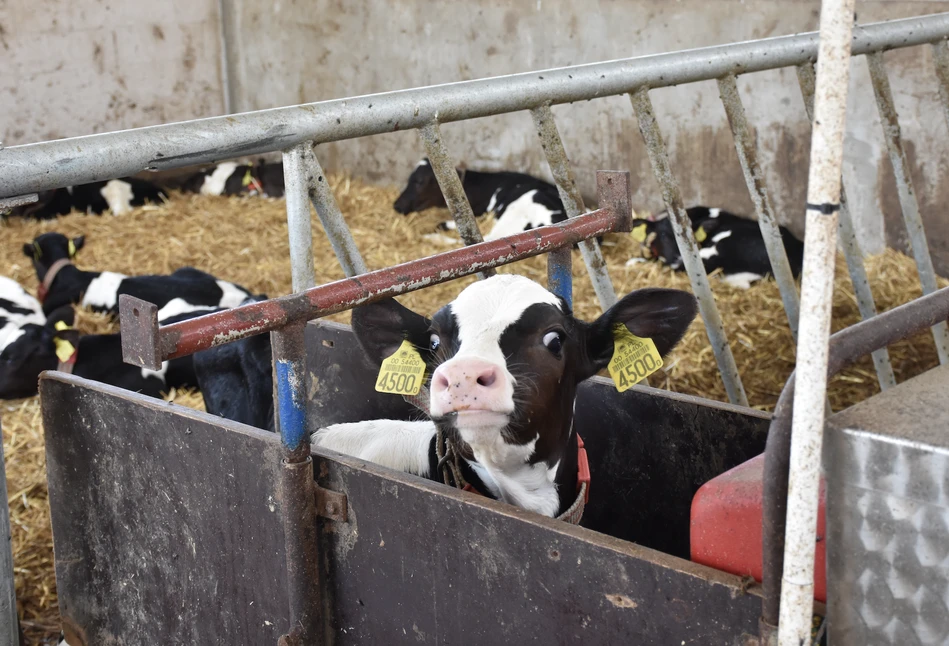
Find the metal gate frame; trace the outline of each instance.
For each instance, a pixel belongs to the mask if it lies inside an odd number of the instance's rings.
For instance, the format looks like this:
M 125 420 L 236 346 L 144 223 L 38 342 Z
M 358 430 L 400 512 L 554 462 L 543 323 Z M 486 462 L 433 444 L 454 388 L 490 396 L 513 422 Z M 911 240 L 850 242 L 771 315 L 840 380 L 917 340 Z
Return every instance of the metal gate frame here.
M 824 109 L 836 117 L 838 132 L 816 131 L 809 179 L 808 233 L 802 284 L 805 297 L 803 324 L 816 333 L 802 335 L 797 356 L 804 356 L 800 376 L 817 377 L 794 395 L 800 412 L 802 403 L 822 402 L 826 391 L 828 305 L 818 298 L 832 281 L 838 210 L 840 232 L 863 318 L 876 314 L 840 186 L 845 99 L 850 56 L 866 54 L 902 209 L 925 295 L 935 291 L 936 282 L 883 61 L 883 51 L 928 44 L 934 48 L 940 98 L 949 119 L 949 13 L 874 24 L 858 28 L 851 41 L 853 0 L 828 0 L 822 10 L 820 39 L 813 33 L 220 117 L 14 147 L 0 151 L 0 208 L 36 199 L 33 192 L 153 170 L 160 170 L 283 149 L 294 295 L 159 329 L 154 306 L 123 298 L 122 319 L 126 361 L 156 368 L 162 360 L 272 330 L 280 428 L 285 452 L 285 491 L 296 500 L 297 518 L 292 534 L 307 531 L 291 552 L 288 539 L 293 616 L 309 625 L 317 616 L 306 607 L 309 590 L 300 567 L 313 557 L 305 519 L 313 517 L 312 469 L 305 435 L 302 338 L 304 321 L 389 295 L 479 271 L 483 277 L 493 272 L 494 266 L 544 252 L 553 252 L 547 267 L 552 289 L 570 299 L 570 244 L 578 241 L 595 289 L 604 309 L 617 300 L 599 248 L 589 238 L 629 225 L 628 183 L 600 196 L 610 208 L 580 216 L 584 209 L 550 106 L 580 100 L 629 94 L 730 401 L 748 404 L 694 238 L 649 96 L 650 89 L 716 79 L 746 181 L 795 338 L 800 306 L 736 83 L 739 74 L 796 66 L 809 116 Z M 312 144 L 400 130 L 419 129 L 440 186 L 466 244 L 474 246 L 369 274 L 324 178 Z M 483 243 L 451 156 L 441 140 L 439 124 L 529 109 L 570 220 L 496 243 Z M 810 483 L 816 492 L 814 445 L 819 449 L 824 408 L 817 406 L 795 420 L 791 476 L 799 471 L 807 484 L 803 494 L 788 497 L 807 501 L 800 509 L 809 515 Z M 314 205 L 348 279 L 315 288 L 309 203 Z M 892 369 L 882 347 L 873 355 L 882 389 L 893 385 Z M 949 360 L 949 331 L 944 321 L 932 327 L 941 364 Z M 791 633 L 801 628 L 789 619 L 781 643 L 791 643 Z M 812 85 L 819 44 L 822 67 Z M 806 537 L 807 531 L 789 528 L 787 536 Z M 836 96 L 825 96 L 836 80 Z

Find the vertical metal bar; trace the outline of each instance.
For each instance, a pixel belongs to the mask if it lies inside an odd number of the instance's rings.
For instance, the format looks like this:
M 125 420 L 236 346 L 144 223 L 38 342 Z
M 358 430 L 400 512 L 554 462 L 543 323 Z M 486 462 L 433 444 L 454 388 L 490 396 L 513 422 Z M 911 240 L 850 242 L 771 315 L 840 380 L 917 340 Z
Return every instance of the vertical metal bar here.
M 548 290 L 565 300 L 569 307 L 573 307 L 572 295 L 573 291 L 572 282 L 572 250 L 569 246 L 547 253 L 547 276 Z
M 878 315 L 864 264 L 863 255 L 858 243 L 846 199 L 845 185 L 841 184 L 841 191 L 838 234 L 845 256 L 849 273 L 862 319 L 866 320 Z M 797 73 L 809 122 L 813 122 L 813 108 L 815 85 L 815 71 L 813 63 L 809 62 L 797 67 Z M 871 353 L 881 390 L 885 390 L 896 385 L 896 380 L 886 347 Z
M 828 354 L 836 251 L 837 215 L 839 208 L 854 4 L 854 0 L 822 0 L 817 77 L 807 199 L 804 265 L 802 275 L 801 315 L 797 347 L 796 386 L 794 397 L 786 533 L 778 640 L 779 646 L 798 646 L 809 643 L 813 605 L 815 540 L 828 365 Z
M 310 200 L 316 210 L 328 239 L 341 266 L 347 276 L 359 275 L 367 272 L 367 268 L 343 216 L 323 170 L 316 156 L 313 146 L 308 144 L 305 148 L 304 159 L 306 166 Z
M 289 325 L 280 331 L 271 333 L 273 351 L 275 418 L 276 428 L 281 437 L 283 454 L 280 489 L 284 524 L 290 610 L 290 630 L 288 644 L 320 644 L 322 640 L 317 523 L 313 466 L 306 417 L 306 377 L 304 329 L 305 323 Z
M 792 334 L 797 339 L 799 312 L 799 300 L 795 282 L 766 185 L 763 172 L 758 162 L 754 136 L 748 123 L 734 74 L 717 79 L 720 95 L 731 129 L 736 149 L 749 193 L 753 202 L 773 274 L 778 285 Z
M 293 292 L 299 292 L 315 286 L 315 279 L 312 249 L 312 235 L 311 218 L 305 156 L 309 143 L 305 143 L 283 152 L 283 161 L 291 268 Z
M 949 123 L 949 47 L 945 38 L 940 40 L 932 44 L 934 57 L 935 69 L 938 83 L 937 85 L 941 103 L 948 123 Z
M 545 104 L 531 110 L 531 115 L 568 218 L 573 218 L 585 212 L 585 207 L 574 177 L 564 145 L 549 105 Z M 616 293 L 609 275 L 608 269 L 599 247 L 594 240 L 588 240 L 578 245 L 585 263 L 595 292 L 604 311 L 617 302 Z
M 902 143 L 898 118 L 887 73 L 884 64 L 881 51 L 866 56 L 879 113 L 896 182 L 902 212 L 924 294 L 933 293 L 937 288 L 936 277 L 915 193 L 908 163 Z M 949 363 L 949 328 L 944 322 L 932 327 L 938 356 L 941 364 Z
M 11 532 L 5 470 L 4 454 L 2 442 L 2 432 L 0 432 L 0 646 L 18 646 L 19 642 L 14 577 L 11 537 Z
M 687 274 L 690 279 L 706 329 L 730 402 L 747 406 L 748 400 L 710 287 L 705 269 L 692 233 L 691 222 L 684 208 L 677 180 L 671 170 L 663 140 L 646 87 L 642 87 L 630 96 L 647 149 L 654 174 L 659 182 Z
M 223 90 L 224 114 L 231 114 L 236 112 L 236 97 L 234 85 L 234 78 L 237 59 L 236 52 L 233 41 L 237 30 L 232 0 L 218 0 L 219 26 L 219 34 L 221 49 L 220 60 Z
M 433 171 L 457 226 L 459 234 L 466 245 L 470 245 L 483 242 L 483 238 L 475 220 L 473 212 L 464 190 L 463 184 L 457 172 L 455 164 L 441 138 L 438 122 L 432 122 L 423 127 L 419 131 L 427 152 Z M 482 279 L 496 274 L 495 269 L 488 269 L 478 273 Z

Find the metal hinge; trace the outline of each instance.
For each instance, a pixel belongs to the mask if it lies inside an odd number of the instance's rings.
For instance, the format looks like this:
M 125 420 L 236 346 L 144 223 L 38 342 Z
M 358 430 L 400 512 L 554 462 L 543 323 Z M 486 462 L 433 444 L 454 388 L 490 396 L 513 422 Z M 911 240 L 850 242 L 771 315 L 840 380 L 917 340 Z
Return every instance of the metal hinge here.
M 318 485 L 315 485 L 315 498 L 317 514 L 322 517 L 339 522 L 348 522 L 348 503 L 346 495 L 338 492 L 322 488 Z

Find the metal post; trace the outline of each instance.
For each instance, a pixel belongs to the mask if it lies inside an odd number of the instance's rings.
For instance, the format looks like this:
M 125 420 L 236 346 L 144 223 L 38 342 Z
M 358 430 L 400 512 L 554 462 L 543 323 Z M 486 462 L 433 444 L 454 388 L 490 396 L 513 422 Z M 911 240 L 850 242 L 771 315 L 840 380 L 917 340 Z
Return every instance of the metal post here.
M 774 277 L 778 285 L 793 337 L 797 339 L 799 312 L 799 300 L 795 282 L 766 185 L 763 172 L 758 162 L 754 136 L 748 123 L 734 74 L 730 74 L 718 79 L 720 95 L 730 126 L 747 187 L 756 211 L 758 221 Z
M 13 563 L 9 514 L 8 497 L 6 485 L 4 454 L 2 442 L 2 433 L 0 433 L 0 646 L 18 646 L 19 642 Z
M 923 293 L 929 294 L 937 290 L 936 275 L 930 254 L 907 159 L 902 144 L 899 121 L 881 52 L 876 52 L 866 56 L 883 130 L 896 182 L 902 213 L 918 271 Z M 949 329 L 945 322 L 935 325 L 932 330 L 940 363 L 945 365 L 949 359 Z
M 283 153 L 283 164 L 285 180 L 285 190 L 291 265 L 292 287 L 295 293 L 315 286 L 315 279 L 312 249 L 312 233 L 308 186 L 305 157 L 309 142 L 304 142 Z
M 840 202 L 841 173 L 853 21 L 854 0 L 822 0 L 820 36 L 810 165 L 808 183 L 804 263 L 802 282 L 801 315 L 797 345 L 796 388 L 793 403 L 793 424 L 787 506 L 787 520 L 778 640 L 780 646 L 799 646 L 809 642 L 813 607 L 814 555 L 827 377 L 829 340 L 836 252 L 837 214 Z
M 707 334 L 730 402 L 747 407 L 748 402 L 734 358 L 726 336 L 720 314 L 715 303 L 703 262 L 694 239 L 690 220 L 683 205 L 678 183 L 670 167 L 665 147 L 648 93 L 649 87 L 642 87 L 630 96 L 647 149 L 654 174 L 659 182 L 679 249 L 705 324 Z
M 418 129 L 426 149 L 432 168 L 450 211 L 456 223 L 458 232 L 467 246 L 483 242 L 483 238 L 475 220 L 473 212 L 464 190 L 462 181 L 447 149 L 442 141 L 437 120 Z M 496 273 L 492 268 L 479 273 L 479 277 L 486 278 Z
M 549 104 L 545 104 L 531 110 L 531 116 L 535 126 L 568 218 L 576 217 L 586 211 L 583 200 L 578 188 L 560 135 Z M 579 246 L 595 292 L 604 311 L 616 303 L 617 297 L 602 252 L 594 240 L 583 241 Z M 548 269 L 556 257 L 552 253 L 548 260 Z M 569 249 L 558 252 L 570 258 Z
M 842 183 L 840 205 L 838 234 L 845 256 L 849 273 L 862 319 L 867 320 L 877 315 L 877 311 L 864 264 L 863 255 L 858 243 L 847 203 L 845 187 Z M 807 63 L 796 68 L 809 123 L 813 121 L 813 112 L 815 72 L 813 63 Z M 876 371 L 881 390 L 885 390 L 897 384 L 887 349 L 885 347 L 872 353 L 872 358 Z
M 297 323 L 271 333 L 273 351 L 275 416 L 276 428 L 281 437 L 283 454 L 280 488 L 284 525 L 290 608 L 290 633 L 282 640 L 287 646 L 322 643 L 319 553 L 313 467 L 306 418 L 306 371 L 304 333 L 305 323 Z
M 943 38 L 932 44 L 934 57 L 935 68 L 938 84 L 937 84 L 940 101 L 947 119 L 947 123 L 949 123 L 949 47 L 945 38 Z
M 307 145 L 304 150 L 304 158 L 308 173 L 309 198 L 315 208 L 336 256 L 346 275 L 352 276 L 368 272 L 367 268 L 330 188 L 325 174 L 316 156 L 312 145 Z

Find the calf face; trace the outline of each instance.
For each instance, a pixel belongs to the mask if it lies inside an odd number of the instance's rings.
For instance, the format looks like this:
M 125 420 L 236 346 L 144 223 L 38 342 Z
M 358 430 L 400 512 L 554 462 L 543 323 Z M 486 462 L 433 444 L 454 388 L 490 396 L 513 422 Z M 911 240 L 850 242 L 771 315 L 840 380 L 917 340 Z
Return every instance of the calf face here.
M 439 186 L 429 160 L 427 158 L 420 161 L 410 176 L 406 186 L 394 203 L 394 208 L 398 213 L 405 214 L 422 211 L 429 208 L 440 207 L 445 207 L 446 203 Z
M 43 234 L 35 238 L 31 243 L 23 244 L 23 252 L 26 257 L 30 258 L 39 280 L 43 281 L 49 268 L 58 261 L 63 259 L 72 260 L 84 244 L 84 236 L 80 235 L 71 239 L 60 233 L 53 232 Z
M 369 359 L 378 366 L 407 340 L 416 347 L 426 363 L 430 377 L 430 413 L 439 429 L 464 443 L 466 457 L 482 465 L 504 489 L 501 479 L 514 468 L 530 465 L 545 477 L 556 473 L 572 430 L 574 401 L 578 384 L 607 366 L 613 354 L 613 325 L 624 325 L 633 335 L 653 339 L 660 354 L 667 354 L 681 338 L 696 314 L 695 300 L 688 292 L 666 289 L 643 289 L 629 294 L 591 324 L 576 319 L 565 302 L 525 276 L 499 275 L 470 285 L 430 319 L 417 314 L 391 299 L 353 309 L 353 331 Z M 552 516 L 558 507 L 555 499 L 553 509 L 534 508 Z

